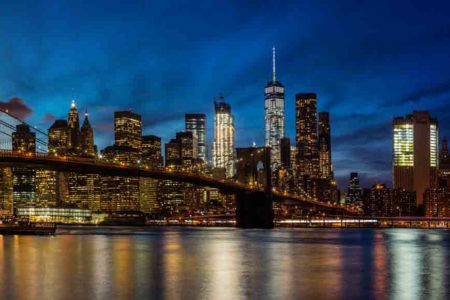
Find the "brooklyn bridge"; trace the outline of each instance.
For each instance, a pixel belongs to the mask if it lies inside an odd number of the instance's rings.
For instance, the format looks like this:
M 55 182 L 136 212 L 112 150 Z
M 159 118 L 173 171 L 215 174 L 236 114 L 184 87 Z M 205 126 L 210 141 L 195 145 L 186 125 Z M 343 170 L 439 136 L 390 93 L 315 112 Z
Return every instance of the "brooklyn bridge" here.
M 88 157 L 61 154 L 48 150 L 48 134 L 44 131 L 37 128 L 14 116 L 7 111 L 0 110 L 0 167 L 26 168 L 83 174 L 96 174 L 104 176 L 112 176 L 132 178 L 150 178 L 160 180 L 170 180 L 176 182 L 192 184 L 198 186 L 214 188 L 225 194 L 231 194 L 235 196 L 235 212 L 236 226 L 244 228 L 271 228 L 274 224 L 274 214 L 273 207 L 274 203 L 292 204 L 318 214 L 334 216 L 354 215 L 356 211 L 331 203 L 323 202 L 319 199 L 315 199 L 304 193 L 291 194 L 285 191 L 279 191 L 272 186 L 272 179 L 270 167 L 270 155 L 265 155 L 264 168 L 264 185 L 258 185 L 250 184 L 233 179 L 217 178 L 211 174 L 207 175 L 196 172 L 188 172 L 160 166 L 150 166 L 139 161 L 132 163 L 117 162 L 104 159 L 100 156 Z M 12 141 L 14 132 L 20 125 L 25 125 L 32 131 L 35 138 L 35 151 L 27 151 L 21 148 L 14 147 Z

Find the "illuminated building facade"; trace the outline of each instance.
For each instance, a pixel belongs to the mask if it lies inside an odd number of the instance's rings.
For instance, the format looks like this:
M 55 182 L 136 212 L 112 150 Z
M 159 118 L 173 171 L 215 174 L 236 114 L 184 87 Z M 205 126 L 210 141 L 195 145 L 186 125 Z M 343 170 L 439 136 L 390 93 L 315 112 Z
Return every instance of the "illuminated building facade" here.
M 424 191 L 429 188 L 434 188 L 437 186 L 438 154 L 438 127 L 437 120 L 430 117 L 429 113 L 425 111 L 416 111 L 411 115 L 404 117 L 397 117 L 393 119 L 393 181 L 394 187 L 416 192 L 416 200 L 418 208 L 423 208 Z
M 26 167 L 12 167 L 13 181 L 13 209 L 28 207 L 34 207 L 36 198 L 36 186 L 35 188 L 36 172 L 34 169 Z M 22 124 L 16 126 L 16 131 L 12 133 L 12 150 L 15 151 L 35 153 L 36 149 L 36 138 L 35 133 L 30 131 L 30 126 Z
M 83 157 L 93 158 L 96 157 L 97 153 L 96 148 L 94 144 L 94 137 L 93 128 L 91 127 L 87 113 L 85 113 L 85 117 L 83 123 L 81 127 L 79 138 L 80 146 L 80 155 Z
M 390 189 L 387 188 L 385 184 L 377 183 L 372 186 L 369 196 L 371 212 L 370 213 L 371 216 L 389 216 L 389 208 L 391 200 L 391 196 Z
M 141 116 L 130 111 L 120 111 L 114 113 L 114 128 L 115 144 L 107 147 L 102 151 L 102 157 L 105 161 L 117 164 L 137 164 L 141 163 L 142 155 L 142 129 Z M 101 189 L 100 206 L 101 210 L 109 213 L 118 212 L 136 212 L 140 210 L 140 181 L 138 177 L 101 176 Z
M 115 145 L 120 146 L 127 146 L 141 151 L 142 135 L 142 129 L 141 116 L 137 114 L 130 111 L 120 111 L 114 113 L 114 127 Z
M 310 93 L 298 93 L 296 96 L 296 135 L 297 157 L 297 178 L 302 189 L 309 195 L 313 197 L 317 196 L 317 191 L 316 180 L 319 176 L 319 153 L 318 149 L 317 98 L 316 94 Z
M 280 141 L 285 135 L 285 117 L 284 106 L 285 92 L 284 87 L 280 82 L 276 80 L 275 51 L 275 47 L 272 50 L 272 80 L 268 82 L 265 88 L 265 147 L 271 147 L 271 153 L 272 169 L 274 170 L 279 166 L 281 161 L 280 148 Z
M 328 112 L 320 112 L 319 115 L 318 131 L 319 149 L 319 174 L 320 178 L 325 179 L 332 179 L 333 177 L 332 171 L 331 148 L 331 139 L 330 120 Z
M 65 155 L 68 153 L 69 137 L 68 124 L 66 120 L 55 120 L 55 121 L 48 130 L 48 149 L 49 153 L 61 155 Z
M 23 153 L 29 152 L 34 153 L 36 149 L 36 137 L 35 133 L 30 131 L 30 127 L 29 126 L 24 124 L 21 124 L 16 126 L 16 131 L 12 133 L 12 150 L 14 151 L 25 152 Z
M 351 172 L 349 182 L 346 194 L 346 205 L 350 206 L 354 206 L 360 208 L 364 207 L 363 206 L 363 190 L 361 186 L 360 187 L 360 182 L 359 177 L 357 172 Z
M 450 157 L 448 147 L 448 141 L 446 137 L 442 140 L 441 152 L 440 150 L 439 159 L 439 187 L 442 188 L 449 188 L 450 190 Z
M 154 212 L 159 208 L 158 197 L 160 181 L 152 178 L 139 177 L 139 182 L 140 204 L 140 211 L 146 213 L 150 213 Z M 161 149 L 161 138 L 157 136 L 153 135 L 146 135 L 142 137 L 142 154 L 141 165 L 149 167 L 162 167 L 163 164 L 162 160 Z
M 166 168 L 191 172 L 199 171 L 199 166 L 203 164 L 203 160 L 197 158 L 197 137 L 193 132 L 185 131 L 185 132 L 176 132 L 176 138 L 171 140 L 165 144 L 165 164 Z M 196 187 L 191 184 L 183 183 L 170 180 L 161 180 L 159 201 L 169 215 L 182 214 L 186 211 L 188 206 L 191 207 L 200 192 L 201 189 Z
M 79 133 L 80 129 L 79 120 L 79 115 L 76 107 L 75 100 L 72 100 L 71 106 L 70 110 L 68 114 L 68 142 L 69 142 L 68 146 L 69 152 L 73 153 L 74 154 L 78 154 L 79 152 Z
M 297 159 L 298 154 L 297 152 L 297 148 L 295 145 L 291 145 L 290 148 L 290 167 L 294 174 L 297 172 L 298 166 Z
M 207 157 L 206 134 L 206 114 L 185 114 L 185 130 L 188 132 L 192 132 L 197 141 L 196 145 L 193 145 L 197 148 L 198 158 L 201 159 L 205 164 L 207 161 Z
M 41 195 L 49 201 L 54 194 L 55 199 L 53 201 L 59 205 L 63 205 L 68 196 L 68 174 L 58 171 L 42 170 L 39 178 L 39 183 L 37 184 L 38 194 Z M 69 132 L 67 120 L 55 120 L 54 122 L 48 130 L 48 150 L 50 154 L 59 155 L 68 155 L 69 151 Z
M 388 189 L 385 184 L 375 183 L 372 188 L 364 192 L 364 215 L 369 216 L 389 217 L 410 216 L 416 215 L 417 212 L 416 207 L 416 197 L 415 192 L 408 191 L 404 189 Z
M 2 211 L 2 214 L 11 215 L 13 214 L 13 177 L 12 168 L 8 167 L 3 167 L 5 168 L 0 168 L 0 211 Z
M 316 94 L 308 94 L 300 93 L 296 95 L 296 140 L 299 175 L 306 175 L 312 177 L 317 177 L 319 172 L 318 138 L 317 127 L 317 98 Z
M 58 202 L 57 191 L 57 173 L 56 171 L 37 169 L 35 174 L 36 202 L 36 207 L 56 207 L 60 204 Z
M 450 188 L 432 188 L 426 190 L 424 197 L 425 212 L 425 216 L 430 217 L 450 217 Z
M 157 136 L 153 135 L 146 135 L 142 137 L 142 164 L 151 167 L 161 167 L 163 164 L 162 160 L 161 143 L 161 138 Z
M 110 212 L 140 211 L 139 177 L 107 176 L 101 176 L 101 202 L 100 206 L 102 211 Z M 134 148 L 127 146 L 112 145 L 107 147 L 101 152 L 104 160 L 111 163 L 134 164 L 140 160 L 141 156 L 141 152 Z
M 222 96 L 220 102 L 215 102 L 215 119 L 214 134 L 212 162 L 213 168 L 225 170 L 226 177 L 230 178 L 234 176 L 235 171 L 234 162 L 234 149 L 235 139 L 234 134 L 235 130 L 234 125 L 234 119 L 231 113 L 231 106 L 223 100 Z

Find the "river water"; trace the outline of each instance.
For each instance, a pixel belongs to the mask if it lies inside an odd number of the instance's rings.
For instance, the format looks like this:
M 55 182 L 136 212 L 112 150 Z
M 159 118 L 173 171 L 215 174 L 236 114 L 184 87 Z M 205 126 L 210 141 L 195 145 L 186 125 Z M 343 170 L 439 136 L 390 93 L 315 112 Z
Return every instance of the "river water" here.
M 380 230 L 366 229 L 298 229 L 244 230 L 229 228 L 192 228 L 170 227 L 148 228 L 88 228 L 66 227 L 59 230 L 55 237 L 21 236 L 0 236 L 0 299 L 422 299 L 448 299 L 450 291 L 450 230 L 393 229 Z

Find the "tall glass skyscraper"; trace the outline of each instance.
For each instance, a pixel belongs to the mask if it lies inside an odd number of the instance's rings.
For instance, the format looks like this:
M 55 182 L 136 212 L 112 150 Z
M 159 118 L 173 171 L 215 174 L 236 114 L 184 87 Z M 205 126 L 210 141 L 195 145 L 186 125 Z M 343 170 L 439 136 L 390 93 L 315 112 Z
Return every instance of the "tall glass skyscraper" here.
M 200 159 L 205 163 L 207 162 L 206 143 L 206 114 L 185 114 L 185 127 L 186 131 L 191 132 L 196 136 L 197 140 L 197 148 L 198 158 Z
M 393 179 L 394 188 L 401 188 L 410 191 L 415 191 L 417 196 L 416 204 L 419 208 L 423 205 L 424 193 L 426 189 L 436 187 L 437 183 L 438 157 L 438 128 L 437 120 L 431 117 L 427 111 L 416 111 L 411 115 L 404 117 L 397 117 L 393 119 L 393 172 L 394 170 Z
M 214 168 L 221 168 L 225 169 L 226 178 L 233 177 L 235 172 L 234 171 L 234 119 L 231 113 L 231 106 L 225 102 L 222 96 L 220 102 L 215 102 L 215 120 L 212 163 Z
M 273 171 L 280 163 L 281 158 L 280 153 L 280 140 L 285 136 L 285 126 L 284 103 L 285 94 L 284 87 L 280 82 L 276 80 L 275 53 L 275 47 L 272 50 L 272 80 L 268 82 L 265 88 L 265 144 L 267 147 L 271 147 L 271 161 L 273 165 Z

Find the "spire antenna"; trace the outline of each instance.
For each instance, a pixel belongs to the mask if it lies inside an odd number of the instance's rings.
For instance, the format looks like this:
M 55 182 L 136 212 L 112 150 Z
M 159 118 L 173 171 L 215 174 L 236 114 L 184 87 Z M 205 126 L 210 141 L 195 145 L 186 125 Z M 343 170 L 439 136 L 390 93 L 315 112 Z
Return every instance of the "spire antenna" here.
M 276 68 L 275 51 L 275 46 L 273 46 L 272 51 L 272 79 L 274 83 L 276 80 Z

